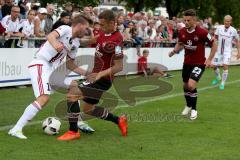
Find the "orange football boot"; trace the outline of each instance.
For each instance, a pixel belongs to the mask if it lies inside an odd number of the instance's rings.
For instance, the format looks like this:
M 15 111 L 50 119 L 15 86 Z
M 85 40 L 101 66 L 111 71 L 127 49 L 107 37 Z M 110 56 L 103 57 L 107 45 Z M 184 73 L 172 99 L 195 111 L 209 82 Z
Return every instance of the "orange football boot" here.
M 119 121 L 118 126 L 121 131 L 122 135 L 122 136 L 126 137 L 124 136 L 127 136 L 128 128 L 127 117 L 124 115 L 119 117 Z
M 80 132 L 68 131 L 66 133 L 56 139 L 63 141 L 68 141 L 73 140 L 80 139 Z

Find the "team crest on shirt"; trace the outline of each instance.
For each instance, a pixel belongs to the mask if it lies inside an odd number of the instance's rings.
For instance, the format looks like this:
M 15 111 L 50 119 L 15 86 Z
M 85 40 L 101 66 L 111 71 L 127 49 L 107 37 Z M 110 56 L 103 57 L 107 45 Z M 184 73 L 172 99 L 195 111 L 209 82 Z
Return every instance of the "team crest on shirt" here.
M 71 49 L 71 51 L 76 50 L 76 46 L 73 45 Z
M 194 36 L 194 40 L 197 41 L 199 40 L 198 36 Z
M 105 53 L 113 53 L 115 50 L 116 43 L 111 41 L 106 41 L 108 42 L 104 42 L 102 45 L 102 48 Z
M 187 40 L 187 44 L 190 46 L 192 46 L 192 41 L 191 40 Z

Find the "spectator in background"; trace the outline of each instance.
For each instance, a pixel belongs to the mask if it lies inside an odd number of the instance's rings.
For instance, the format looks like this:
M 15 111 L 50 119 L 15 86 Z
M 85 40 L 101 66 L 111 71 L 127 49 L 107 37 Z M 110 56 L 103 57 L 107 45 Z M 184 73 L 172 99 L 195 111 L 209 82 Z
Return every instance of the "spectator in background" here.
M 124 24 L 123 22 L 124 28 L 127 28 L 130 21 L 131 21 L 131 17 L 128 15 L 127 15 L 124 20 Z
M 99 37 L 102 32 L 101 30 L 101 26 L 100 26 L 99 22 L 94 22 L 93 27 L 93 36 L 95 37 Z M 93 42 L 89 45 L 93 48 L 97 47 L 96 46 L 96 44 L 97 43 Z
M 145 28 L 145 32 L 147 39 L 151 41 L 155 40 L 156 34 L 157 36 L 155 26 L 155 21 L 153 20 L 149 20 L 149 25 Z
M 70 18 L 72 15 L 73 7 L 71 3 L 69 2 L 67 2 L 64 6 L 65 13 L 66 12 L 70 14 Z
M 11 47 L 13 40 L 11 40 L 13 39 L 7 40 L 11 37 L 21 36 L 21 33 L 19 31 L 19 27 L 20 23 L 19 19 L 20 9 L 18 6 L 13 6 L 11 9 L 11 15 L 8 15 L 3 18 L 1 24 L 2 22 L 2 26 L 7 30 L 5 31 L 6 37 L 5 35 L 6 41 L 4 45 L 5 48 L 11 48 Z M 16 43 L 15 46 L 16 48 Z
M 18 3 L 18 5 L 20 9 L 20 18 L 22 19 L 26 19 L 26 14 L 29 9 L 27 6 L 28 0 L 20 0 Z
M 22 34 L 21 38 L 22 37 L 18 42 L 18 47 L 25 48 L 34 48 L 34 43 L 35 42 L 26 40 L 30 37 L 34 37 L 34 19 L 36 15 L 36 11 L 34 10 L 30 10 L 27 15 L 27 19 L 25 19 L 21 20 L 19 28 L 20 28 Z
M 123 26 L 124 20 L 124 16 L 123 15 L 119 15 L 117 18 L 117 29 L 122 35 L 125 29 L 124 24 Z
M 40 7 L 36 4 L 35 3 L 31 3 L 31 7 L 29 7 L 37 13 Z
M 210 29 L 208 23 L 208 19 L 204 19 L 203 26 L 206 30 L 209 30 Z
M 73 6 L 73 11 L 71 12 L 80 12 L 80 7 L 76 5 Z
M 38 11 L 38 13 L 36 17 L 35 16 L 34 25 L 34 32 L 35 36 L 40 37 L 44 37 L 46 35 L 44 31 L 46 21 L 45 20 L 47 15 L 47 11 L 46 8 L 40 8 Z
M 145 49 L 144 51 L 143 49 L 143 56 L 139 56 L 138 61 L 138 74 L 144 74 L 144 76 L 152 75 L 154 76 L 158 76 L 166 78 L 172 78 L 173 76 L 173 75 L 163 72 L 160 68 L 156 66 L 151 68 L 151 67 L 148 66 L 148 62 L 147 59 L 149 55 L 149 50 Z
M 175 27 L 175 22 L 172 20 L 168 20 L 167 25 L 167 29 L 169 40 L 170 41 L 176 40 L 177 36 L 177 31 Z
M 5 3 L 2 7 L 2 17 L 4 17 L 11 14 L 11 9 L 13 5 L 13 4 L 12 0 L 5 0 Z
M 53 15 L 54 17 L 55 6 L 52 4 L 48 4 L 46 8 L 47 10 L 47 14 L 45 18 L 45 22 L 44 31 L 47 36 L 51 31 L 53 26 L 53 23 L 55 23 L 54 19 Z
M 89 16 L 91 16 L 91 11 L 89 7 L 88 6 L 83 8 L 83 13 Z
M 64 25 L 69 25 L 70 23 L 70 13 L 64 11 L 64 12 L 61 13 L 60 18 L 59 20 L 58 20 L 53 24 L 52 31 L 59 27 L 59 26 Z
M 168 34 L 164 29 L 164 25 L 160 25 L 157 29 L 156 33 L 157 31 L 156 40 L 162 42 L 170 40 L 169 39 Z
M 1 21 L 3 17 L 2 14 L 2 7 L 4 4 L 4 0 L 0 0 L 0 21 Z
M 98 17 L 99 13 L 99 9 L 96 7 L 94 8 L 93 9 L 93 13 L 92 11 L 93 15 L 93 16 L 92 20 L 95 22 L 98 22 L 99 21 Z
M 147 26 L 147 22 L 143 20 L 139 22 L 138 33 L 138 37 L 141 37 L 144 41 L 146 39 L 147 35 L 146 34 L 145 29 Z

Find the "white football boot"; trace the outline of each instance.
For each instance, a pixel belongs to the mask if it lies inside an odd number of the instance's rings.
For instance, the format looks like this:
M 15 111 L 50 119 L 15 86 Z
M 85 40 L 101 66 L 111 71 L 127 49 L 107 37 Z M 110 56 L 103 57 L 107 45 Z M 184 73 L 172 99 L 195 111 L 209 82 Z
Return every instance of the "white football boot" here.
M 195 110 L 191 110 L 191 114 L 190 118 L 191 120 L 195 120 L 197 118 L 198 114 L 199 113 Z
M 22 130 L 16 130 L 13 129 L 9 130 L 8 134 L 17 138 L 22 139 L 27 139 L 27 137 L 23 135 Z
M 78 121 L 78 127 L 82 132 L 87 133 L 93 133 L 96 131 L 94 129 L 89 126 L 87 122 L 82 121 Z
M 184 110 L 182 111 L 181 115 L 184 116 L 188 115 L 191 110 L 191 107 L 185 106 Z

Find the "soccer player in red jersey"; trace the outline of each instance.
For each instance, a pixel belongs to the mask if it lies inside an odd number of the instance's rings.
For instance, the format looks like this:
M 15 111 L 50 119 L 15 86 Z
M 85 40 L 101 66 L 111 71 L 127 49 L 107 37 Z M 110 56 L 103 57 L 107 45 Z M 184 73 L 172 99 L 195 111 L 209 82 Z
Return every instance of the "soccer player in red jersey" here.
M 123 55 L 122 48 L 123 38 L 120 32 L 115 30 L 115 17 L 114 13 L 110 10 L 104 10 L 99 16 L 99 23 L 104 33 L 103 33 L 98 37 L 97 42 L 96 50 L 95 54 L 94 67 L 91 73 L 86 76 L 86 81 L 79 84 L 72 84 L 72 88 L 71 86 L 68 97 L 69 115 L 70 130 L 63 135 L 57 138 L 60 140 L 72 140 L 80 138 L 80 134 L 77 127 L 77 123 L 79 114 L 78 99 L 83 97 L 83 111 L 87 114 L 104 120 L 111 121 L 116 124 L 117 124 L 123 136 L 127 136 L 127 129 L 128 125 L 126 116 L 122 116 L 118 117 L 109 112 L 107 108 L 103 108 L 97 105 L 104 91 L 106 91 L 111 87 L 114 76 L 113 75 L 123 70 Z
M 198 113 L 196 109 L 197 99 L 198 94 L 197 91 L 197 84 L 201 77 L 206 67 L 211 66 L 211 62 L 217 50 L 217 46 L 215 41 L 208 32 L 208 31 L 196 25 L 196 10 L 190 9 L 184 12 L 184 20 L 186 25 L 185 28 L 181 29 L 178 36 L 178 42 L 175 47 L 174 50 L 169 53 L 170 58 L 175 54 L 179 53 L 180 50 L 185 49 L 185 55 L 183 67 L 182 71 L 183 85 L 184 93 L 186 101 L 186 105 L 183 111 L 182 110 L 182 115 L 187 115 L 191 111 L 190 119 L 193 120 L 197 118 Z M 206 61 L 205 54 L 205 44 L 207 43 L 212 46 L 210 55 Z

